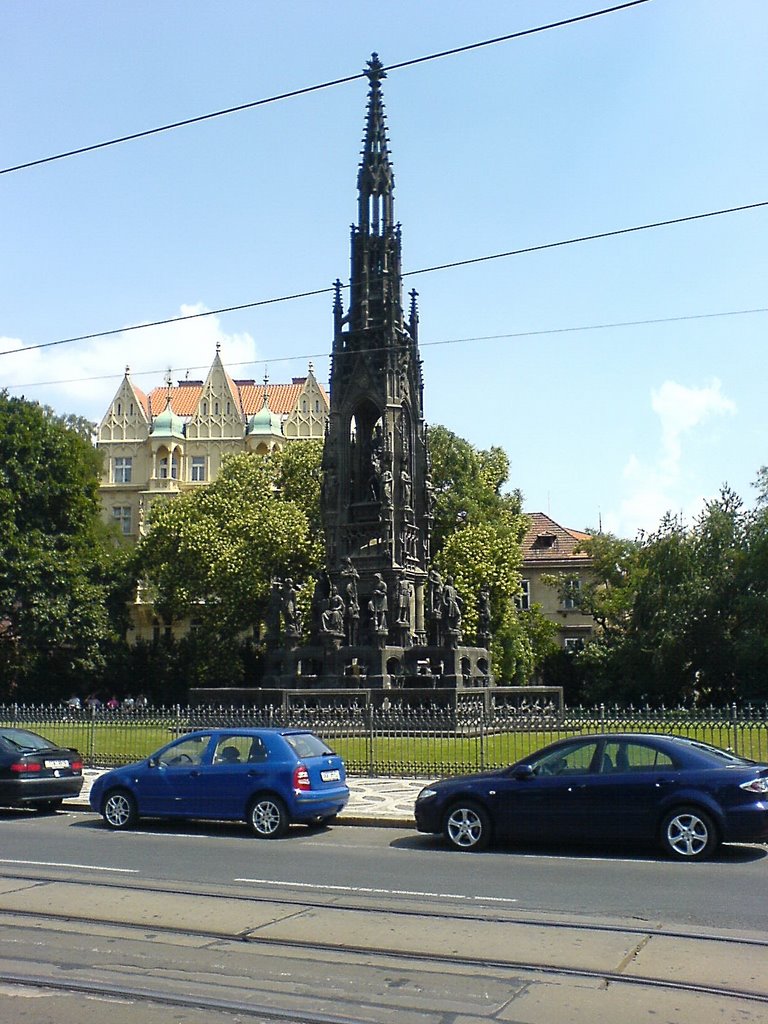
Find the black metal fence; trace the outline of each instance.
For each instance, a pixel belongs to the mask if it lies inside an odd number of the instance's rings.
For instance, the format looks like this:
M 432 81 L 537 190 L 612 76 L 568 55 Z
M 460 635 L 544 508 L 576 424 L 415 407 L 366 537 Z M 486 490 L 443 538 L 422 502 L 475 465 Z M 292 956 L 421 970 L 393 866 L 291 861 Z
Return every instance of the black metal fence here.
M 63 745 L 79 748 L 88 767 L 111 767 L 139 760 L 183 733 L 199 728 L 265 726 L 308 728 L 320 735 L 345 758 L 350 775 L 402 777 L 428 777 L 461 773 L 509 764 L 554 740 L 575 735 L 610 731 L 672 733 L 704 741 L 768 764 L 768 709 L 749 706 L 701 709 L 638 709 L 601 706 L 594 708 L 562 708 L 553 703 L 522 700 L 491 705 L 469 703 L 455 707 L 403 704 L 392 698 L 375 705 L 319 706 L 315 703 L 266 708 L 210 706 L 200 707 L 94 708 L 74 709 L 63 706 L 0 705 L 0 726 L 24 727 L 41 733 Z

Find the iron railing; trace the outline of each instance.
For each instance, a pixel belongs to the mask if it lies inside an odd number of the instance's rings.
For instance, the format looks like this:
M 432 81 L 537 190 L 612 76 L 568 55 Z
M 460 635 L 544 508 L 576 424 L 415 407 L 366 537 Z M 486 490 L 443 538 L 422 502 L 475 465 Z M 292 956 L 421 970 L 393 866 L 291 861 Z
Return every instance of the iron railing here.
M 552 704 L 505 703 L 488 707 L 482 703 L 454 707 L 401 705 L 394 701 L 378 706 L 367 704 L 339 707 L 294 703 L 287 707 L 156 707 L 110 710 L 103 708 L 72 709 L 64 706 L 0 705 L 0 726 L 28 727 L 66 746 L 77 747 L 89 767 L 112 767 L 141 759 L 179 735 L 197 728 L 267 726 L 310 728 L 343 755 L 350 775 L 401 777 L 428 777 L 463 773 L 510 764 L 552 741 L 569 736 L 609 731 L 671 733 L 694 738 L 768 764 L 768 708 L 751 706 L 699 709 L 677 708 L 559 708 Z

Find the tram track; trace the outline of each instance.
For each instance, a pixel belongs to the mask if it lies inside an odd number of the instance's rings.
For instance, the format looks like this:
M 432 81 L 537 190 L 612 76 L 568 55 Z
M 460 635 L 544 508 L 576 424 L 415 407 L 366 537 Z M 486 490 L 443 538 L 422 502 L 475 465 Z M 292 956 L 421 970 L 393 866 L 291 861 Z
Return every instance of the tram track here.
M 673 993 L 712 998 L 736 1006 L 768 1006 L 768 989 L 761 977 L 768 937 L 666 927 L 662 924 L 543 920 L 541 916 L 508 909 L 419 904 L 334 896 L 320 900 L 280 893 L 247 893 L 222 887 L 215 891 L 202 887 L 105 880 L 91 881 L 19 872 L 0 874 L 0 919 L 3 937 L 11 934 L 13 926 L 38 932 L 109 936 L 111 941 L 150 944 L 165 956 L 193 942 L 197 949 L 215 950 L 218 956 L 244 958 L 247 964 L 282 959 L 323 972 L 331 961 L 358 969 L 403 971 L 410 976 L 492 977 L 500 985 L 594 984 L 606 990 L 629 989 L 650 999 Z M 257 997 L 225 998 L 200 990 L 193 995 L 170 991 L 155 977 L 140 985 L 127 982 L 119 973 L 107 981 L 59 976 L 55 966 L 49 974 L 12 969 L 7 956 L 0 961 L 0 983 L 239 1013 L 256 1019 L 349 1024 L 359 1019 L 352 1015 L 278 1010 Z M 712 962 L 723 962 L 723 972 L 711 971 Z M 222 925 L 211 925 L 213 912 Z M 705 979 L 701 966 L 708 963 Z
M 616 933 L 641 936 L 649 935 L 702 943 L 715 941 L 736 946 L 768 948 L 768 934 L 764 937 L 717 931 L 692 930 L 643 922 L 637 924 L 566 920 L 559 915 L 556 920 L 541 914 L 509 909 L 501 911 L 491 903 L 480 903 L 481 909 L 469 906 L 433 907 L 420 904 L 417 908 L 391 904 L 388 893 L 386 913 L 395 917 L 423 920 L 427 919 L 487 923 L 492 922 L 533 926 L 543 929 L 590 933 Z M 97 885 L 100 890 L 131 891 L 153 896 L 169 895 L 218 901 L 224 899 L 246 905 L 277 905 L 296 908 L 320 908 L 331 911 L 353 911 L 359 913 L 381 912 L 380 900 L 372 906 L 358 896 L 355 900 L 336 894 L 330 896 L 310 895 L 295 896 L 272 892 L 264 895 L 234 891 L 231 887 L 221 886 L 214 891 L 196 887 L 182 887 L 176 884 L 151 884 L 130 878 L 112 881 L 99 878 L 98 883 L 53 875 L 0 872 L 0 881 L 71 886 Z M 201 931 L 197 934 L 220 938 L 233 936 L 226 932 Z M 441 898 L 440 894 L 417 894 L 436 900 Z M 152 927 L 159 931 L 167 927 L 156 923 Z M 0 892 L 0 917 L 4 914 Z M 72 920 L 72 914 L 68 913 L 62 917 Z M 168 925 L 170 933 L 179 930 Z M 81 920 L 93 920 L 85 914 Z

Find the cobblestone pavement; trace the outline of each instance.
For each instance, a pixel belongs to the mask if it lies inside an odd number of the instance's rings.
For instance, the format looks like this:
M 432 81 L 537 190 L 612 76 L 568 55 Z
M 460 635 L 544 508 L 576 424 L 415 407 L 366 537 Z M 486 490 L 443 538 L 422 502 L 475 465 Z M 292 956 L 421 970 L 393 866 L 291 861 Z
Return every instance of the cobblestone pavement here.
M 351 777 L 347 779 L 350 790 L 350 802 L 337 820 L 339 824 L 376 825 L 414 827 L 413 807 L 417 793 L 430 779 L 373 778 Z M 79 797 L 64 802 L 66 806 L 87 809 L 89 792 L 93 781 L 103 772 L 97 769 L 84 769 L 84 786 Z

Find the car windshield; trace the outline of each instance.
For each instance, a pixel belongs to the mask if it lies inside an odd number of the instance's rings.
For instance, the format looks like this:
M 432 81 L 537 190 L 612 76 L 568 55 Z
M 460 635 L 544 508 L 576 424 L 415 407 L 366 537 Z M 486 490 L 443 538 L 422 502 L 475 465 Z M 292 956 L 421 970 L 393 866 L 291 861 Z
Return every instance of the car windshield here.
M 40 750 L 53 749 L 54 745 L 50 741 L 39 735 L 26 730 L 16 729 L 5 729 L 0 732 L 0 738 L 8 746 L 14 750 L 26 752 Z
M 301 733 L 299 734 L 284 734 L 284 738 L 298 756 L 302 758 L 329 755 L 333 752 L 324 742 L 312 733 Z

